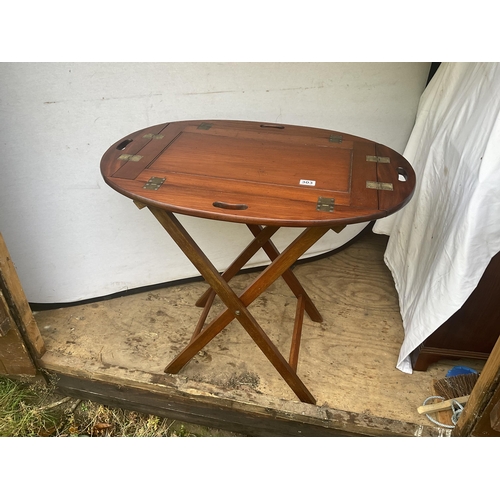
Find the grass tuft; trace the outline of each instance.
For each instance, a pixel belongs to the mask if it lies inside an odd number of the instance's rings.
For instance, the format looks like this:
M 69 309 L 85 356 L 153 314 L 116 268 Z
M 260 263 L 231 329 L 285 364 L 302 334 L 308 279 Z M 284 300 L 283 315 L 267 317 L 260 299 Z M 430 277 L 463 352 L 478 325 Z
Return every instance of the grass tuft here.
M 184 437 L 233 436 L 233 434 L 206 427 L 188 424 L 152 415 L 148 415 L 133 411 L 110 407 L 90 401 L 82 401 L 58 394 L 54 383 L 47 385 L 40 383 L 31 383 L 0 377 L 0 437 L 157 437 Z
M 56 426 L 57 419 L 52 409 L 44 409 L 45 402 L 49 396 L 49 394 L 44 386 L 36 384 L 31 385 L 23 382 L 16 382 L 2 378 L 0 381 L 0 436 L 26 437 L 39 436 L 50 432 Z

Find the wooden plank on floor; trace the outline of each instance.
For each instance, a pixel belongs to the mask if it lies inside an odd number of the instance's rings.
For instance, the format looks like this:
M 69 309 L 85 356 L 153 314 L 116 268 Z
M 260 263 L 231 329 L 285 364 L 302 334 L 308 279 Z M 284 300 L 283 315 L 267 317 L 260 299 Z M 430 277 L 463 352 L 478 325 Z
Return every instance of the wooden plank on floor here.
M 258 395 L 246 392 L 238 397 L 238 391 L 221 394 L 220 388 L 209 384 L 185 380 L 169 375 L 160 376 L 120 367 L 101 367 L 90 363 L 86 368 L 62 366 L 56 356 L 49 356 L 41 362 L 61 391 L 71 396 L 88 399 L 104 404 L 225 430 L 249 436 L 333 436 L 440 437 L 450 435 L 447 431 L 431 427 L 365 415 L 293 401 L 277 400 L 264 395 Z

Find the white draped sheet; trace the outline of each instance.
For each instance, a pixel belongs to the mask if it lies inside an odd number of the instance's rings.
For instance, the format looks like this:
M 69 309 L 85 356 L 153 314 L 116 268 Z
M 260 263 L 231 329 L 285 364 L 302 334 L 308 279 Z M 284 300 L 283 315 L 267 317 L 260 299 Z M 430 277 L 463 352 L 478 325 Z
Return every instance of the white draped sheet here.
M 500 251 L 500 63 L 442 63 L 421 97 L 415 125 L 403 154 L 415 170 L 417 178 L 416 190 L 410 203 L 398 213 L 376 222 L 373 232 L 390 235 L 384 258 L 393 276 L 398 294 L 405 335 L 396 367 L 405 373 L 413 373 L 409 354 L 463 305 L 478 283 L 492 257 Z

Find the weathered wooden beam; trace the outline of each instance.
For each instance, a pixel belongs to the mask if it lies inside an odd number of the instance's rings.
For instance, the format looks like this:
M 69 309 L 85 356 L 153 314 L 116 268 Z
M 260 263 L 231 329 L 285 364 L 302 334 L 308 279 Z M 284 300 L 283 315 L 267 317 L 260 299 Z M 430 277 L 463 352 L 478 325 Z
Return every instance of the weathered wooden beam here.
M 465 407 L 458 421 L 453 434 L 455 436 L 471 436 L 490 435 L 489 414 L 496 401 L 492 400 L 495 393 L 500 393 L 500 338 L 496 343 L 486 363 Z M 484 429 L 485 421 L 488 428 Z
M 5 375 L 29 375 L 31 376 L 36 374 L 36 369 L 22 339 L 15 322 L 10 315 L 9 308 L 0 289 L 0 374 Z
M 247 400 L 236 399 L 231 392 L 221 393 L 219 388 L 206 383 L 190 381 L 175 375 L 158 375 L 108 365 L 105 369 L 90 363 L 87 370 L 61 366 L 55 357 L 51 355 L 45 364 L 45 368 L 56 382 L 58 388 L 65 394 L 111 406 L 132 410 L 251 436 L 396 436 L 437 437 L 450 435 L 450 430 L 429 426 L 425 426 L 325 407 L 321 407 L 295 401 L 277 400 L 264 395 L 246 394 Z
M 31 355 L 35 358 L 41 357 L 45 352 L 45 346 L 36 322 L 34 318 L 17 273 L 5 243 L 0 233 L 0 288 L 9 307 L 10 314 L 15 322 L 18 329 Z

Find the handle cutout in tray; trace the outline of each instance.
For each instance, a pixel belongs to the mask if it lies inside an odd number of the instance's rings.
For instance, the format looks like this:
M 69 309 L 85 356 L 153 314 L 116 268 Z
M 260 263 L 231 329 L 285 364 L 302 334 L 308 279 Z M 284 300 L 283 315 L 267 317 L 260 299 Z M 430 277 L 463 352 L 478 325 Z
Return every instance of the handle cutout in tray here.
M 406 182 L 408 179 L 408 174 L 404 168 L 400 167 L 397 168 L 398 177 L 398 181 L 402 182 Z
M 213 206 L 219 208 L 230 210 L 245 210 L 249 207 L 245 204 L 234 204 L 217 201 L 213 202 Z
M 132 140 L 134 139 L 127 139 L 118 144 L 116 149 L 121 151 L 125 149 L 127 145 L 134 141 Z
M 283 129 L 286 128 L 282 125 L 265 124 L 261 124 L 260 127 L 263 128 Z

